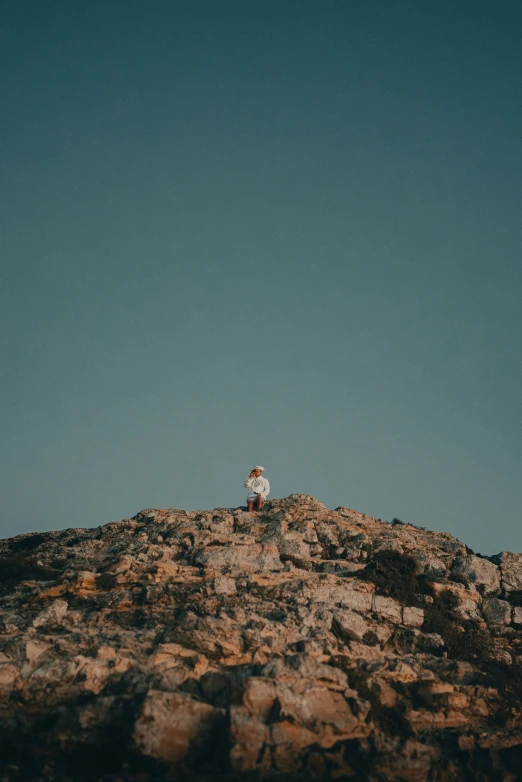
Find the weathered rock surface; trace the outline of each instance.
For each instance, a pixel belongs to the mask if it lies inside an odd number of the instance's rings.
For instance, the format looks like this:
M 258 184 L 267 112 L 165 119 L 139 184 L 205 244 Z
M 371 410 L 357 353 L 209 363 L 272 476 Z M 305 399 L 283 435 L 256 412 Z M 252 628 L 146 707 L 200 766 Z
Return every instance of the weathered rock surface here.
M 452 574 L 460 576 L 468 584 L 473 584 L 477 587 L 483 586 L 483 594 L 497 594 L 500 590 L 501 585 L 500 570 L 494 563 L 486 559 L 475 556 L 468 556 L 464 557 L 457 557 L 454 561 L 452 567 Z
M 157 782 L 164 780 L 338 779 L 425 782 L 515 780 L 522 777 L 522 556 L 505 552 L 491 560 L 473 555 L 449 534 L 431 532 L 408 525 L 385 523 L 345 507 L 332 511 L 310 496 L 294 495 L 269 502 L 258 516 L 236 509 L 190 512 L 172 509 L 143 511 L 132 518 L 97 528 L 24 535 L 0 543 L 0 780 L 42 782 Z
M 502 585 L 506 592 L 518 591 L 522 590 L 522 554 L 507 552 L 502 552 L 491 559 L 499 565 L 501 575 Z

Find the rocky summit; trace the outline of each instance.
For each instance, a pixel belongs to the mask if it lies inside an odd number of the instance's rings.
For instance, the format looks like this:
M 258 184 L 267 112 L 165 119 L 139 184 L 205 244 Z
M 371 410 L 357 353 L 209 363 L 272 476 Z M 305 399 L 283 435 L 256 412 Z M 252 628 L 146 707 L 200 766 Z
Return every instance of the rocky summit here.
M 514 782 L 522 777 L 522 555 L 505 552 L 490 558 L 477 555 L 449 534 L 428 531 L 395 520 L 389 524 L 342 506 L 332 512 L 311 496 L 295 495 L 269 502 L 258 515 L 240 508 L 193 512 L 171 509 L 141 511 L 133 518 L 95 528 L 22 535 L 0 542 L 0 782 L 58 782 L 90 780 L 145 782 L 164 780 L 308 780 L 317 779 L 425 782 L 464 780 Z

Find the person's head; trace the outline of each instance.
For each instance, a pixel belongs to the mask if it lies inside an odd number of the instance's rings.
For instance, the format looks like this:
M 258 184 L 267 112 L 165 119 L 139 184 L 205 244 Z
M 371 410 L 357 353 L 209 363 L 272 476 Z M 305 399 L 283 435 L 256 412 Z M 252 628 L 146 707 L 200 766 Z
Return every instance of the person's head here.
M 263 471 L 265 469 L 264 468 L 260 466 L 257 466 L 252 468 L 252 473 L 257 477 L 259 477 Z

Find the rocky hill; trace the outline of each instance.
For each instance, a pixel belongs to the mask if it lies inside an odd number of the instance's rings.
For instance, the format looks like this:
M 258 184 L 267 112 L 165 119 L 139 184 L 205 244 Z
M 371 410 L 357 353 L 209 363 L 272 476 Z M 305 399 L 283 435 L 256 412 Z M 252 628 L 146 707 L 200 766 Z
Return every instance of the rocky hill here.
M 237 508 L 194 512 L 170 509 L 141 511 L 135 517 L 96 528 L 22 535 L 0 543 L 0 780 L 142 782 L 157 780 L 347 779 L 384 781 L 515 780 L 522 778 L 522 554 L 503 553 L 490 559 L 476 555 L 449 534 L 431 532 L 401 523 L 385 523 L 348 508 L 329 510 L 311 496 L 295 495 L 268 503 L 258 516 Z

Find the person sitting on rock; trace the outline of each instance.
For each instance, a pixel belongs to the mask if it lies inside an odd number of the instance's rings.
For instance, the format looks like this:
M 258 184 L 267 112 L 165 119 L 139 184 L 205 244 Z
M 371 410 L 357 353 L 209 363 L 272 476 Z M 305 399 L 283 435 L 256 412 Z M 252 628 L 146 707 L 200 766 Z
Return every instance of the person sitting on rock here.
M 244 485 L 248 490 L 247 503 L 249 512 L 254 512 L 254 508 L 260 510 L 263 506 L 264 502 L 268 495 L 270 490 L 269 481 L 261 475 L 265 468 L 261 466 L 255 466 L 251 471 L 249 476 Z

